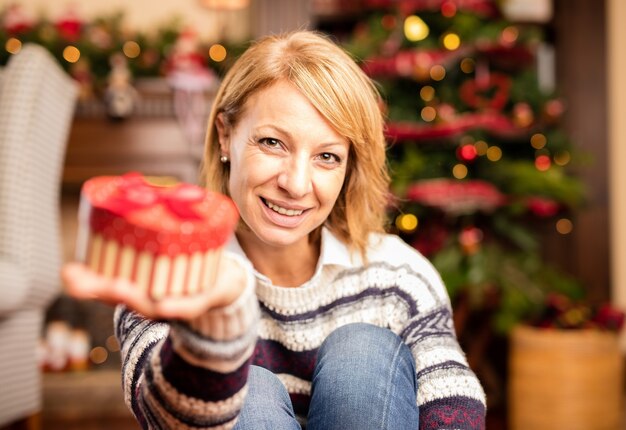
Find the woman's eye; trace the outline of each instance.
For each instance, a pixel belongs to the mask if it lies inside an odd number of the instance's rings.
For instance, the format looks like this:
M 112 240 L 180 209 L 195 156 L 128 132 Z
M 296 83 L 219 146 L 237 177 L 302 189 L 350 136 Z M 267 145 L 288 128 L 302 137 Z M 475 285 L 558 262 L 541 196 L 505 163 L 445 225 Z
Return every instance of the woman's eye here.
M 263 145 L 270 148 L 274 148 L 280 146 L 280 142 L 278 139 L 270 138 L 261 138 L 259 142 Z
M 321 160 L 327 163 L 337 163 L 341 162 L 341 161 L 340 157 L 335 154 L 326 152 L 321 154 L 320 155 Z

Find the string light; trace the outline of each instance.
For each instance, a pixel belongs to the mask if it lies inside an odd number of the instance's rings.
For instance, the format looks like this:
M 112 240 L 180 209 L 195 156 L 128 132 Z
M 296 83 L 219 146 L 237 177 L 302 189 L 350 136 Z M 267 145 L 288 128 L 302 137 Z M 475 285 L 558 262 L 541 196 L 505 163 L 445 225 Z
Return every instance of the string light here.
M 502 30 L 502 32 L 500 38 L 501 43 L 508 46 L 512 45 L 517 41 L 519 34 L 519 30 L 514 26 L 509 26 Z
M 465 144 L 467 145 L 463 145 L 458 148 L 458 156 L 461 160 L 466 161 L 474 161 L 477 156 L 477 152 L 475 146 L 471 144 Z
M 562 218 L 557 221 L 555 226 L 558 233 L 565 235 L 571 233 L 573 229 L 573 225 L 572 221 L 566 218 Z
M 551 161 L 549 156 L 545 155 L 541 155 L 535 158 L 535 167 L 540 171 L 546 171 L 550 168 L 551 164 Z
M 5 46 L 6 51 L 10 53 L 10 54 L 14 54 L 18 53 L 21 49 L 22 47 L 22 43 L 19 39 L 12 37 L 6 41 Z
M 464 58 L 460 63 L 460 67 L 463 73 L 469 74 L 473 72 L 475 68 L 475 62 L 473 59 L 469 58 Z
M 442 40 L 443 46 L 447 49 L 451 51 L 458 49 L 460 45 L 461 41 L 459 36 L 455 33 L 448 33 L 444 35 Z
M 477 155 L 481 156 L 486 154 L 489 148 L 488 144 L 484 141 L 480 140 L 475 142 L 474 146 L 476 150 Z
M 424 121 L 429 122 L 433 121 L 436 117 L 436 109 L 430 106 L 425 106 L 421 111 L 421 117 Z
M 212 60 L 216 62 L 220 62 L 224 60 L 225 59 L 227 55 L 227 51 L 225 47 L 223 45 L 219 44 L 213 44 L 209 49 L 209 56 Z
M 542 149 L 547 143 L 547 139 L 544 135 L 540 133 L 536 133 L 535 135 L 534 133 L 530 140 L 531 144 L 532 147 L 536 149 Z
M 141 49 L 138 43 L 134 41 L 128 41 L 126 42 L 125 42 L 122 49 L 124 54 L 129 58 L 136 58 L 140 55 L 141 51 Z
M 570 161 L 571 157 L 569 152 L 564 150 L 565 151 L 560 151 L 555 154 L 554 159 L 555 164 L 560 165 L 558 166 L 563 166 L 567 165 Z
M 105 344 L 107 349 L 112 352 L 116 352 L 120 350 L 119 343 L 114 335 L 112 335 L 106 338 Z
M 463 164 L 458 163 L 460 164 L 457 164 L 453 167 L 452 172 L 453 176 L 457 179 L 463 179 L 467 176 L 468 172 L 468 171 L 467 167 Z
M 499 161 L 502 157 L 502 150 L 497 146 L 492 146 L 487 149 L 486 155 L 489 160 L 493 162 Z
M 430 85 L 426 85 L 420 89 L 420 96 L 423 100 L 427 102 L 431 101 L 434 97 L 435 93 L 435 89 L 431 86 Z
M 416 42 L 423 40 L 428 37 L 430 31 L 428 25 L 419 17 L 415 15 L 410 15 L 405 19 L 404 24 L 404 30 L 405 36 L 409 41 Z
M 65 47 L 63 51 L 63 57 L 67 62 L 72 63 L 76 63 L 79 59 L 81 54 L 80 53 L 79 49 L 74 46 L 70 45 L 66 47 Z
M 397 228 L 402 231 L 409 233 L 413 231 L 417 228 L 418 224 L 418 219 L 415 215 L 411 214 L 402 214 L 396 217 L 395 223 Z
M 437 81 L 441 81 L 445 78 L 446 72 L 445 68 L 441 65 L 434 65 L 430 70 L 430 76 L 433 80 Z
M 91 361 L 96 364 L 101 364 L 105 362 L 107 360 L 108 356 L 108 352 L 104 347 L 100 346 L 96 346 L 90 351 L 89 356 Z

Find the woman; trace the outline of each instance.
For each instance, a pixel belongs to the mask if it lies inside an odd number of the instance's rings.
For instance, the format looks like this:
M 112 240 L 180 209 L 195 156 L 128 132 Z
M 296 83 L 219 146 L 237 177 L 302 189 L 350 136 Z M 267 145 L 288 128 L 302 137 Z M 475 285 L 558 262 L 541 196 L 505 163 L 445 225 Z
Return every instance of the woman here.
M 77 297 L 94 297 L 121 305 L 116 312 L 116 332 L 122 346 L 124 397 L 143 428 L 300 429 L 303 424 L 309 429 L 484 429 L 485 398 L 480 384 L 469 368 L 453 331 L 449 298 L 438 274 L 423 256 L 396 237 L 382 233 L 388 188 L 382 118 L 376 89 L 349 56 L 323 36 L 307 31 L 262 39 L 245 52 L 227 74 L 214 103 L 206 144 L 205 175 L 207 187 L 231 195 L 243 219 L 227 250 L 216 285 L 202 296 L 153 302 L 122 280 L 108 281 L 78 265 L 68 265 L 63 272 L 70 291 Z

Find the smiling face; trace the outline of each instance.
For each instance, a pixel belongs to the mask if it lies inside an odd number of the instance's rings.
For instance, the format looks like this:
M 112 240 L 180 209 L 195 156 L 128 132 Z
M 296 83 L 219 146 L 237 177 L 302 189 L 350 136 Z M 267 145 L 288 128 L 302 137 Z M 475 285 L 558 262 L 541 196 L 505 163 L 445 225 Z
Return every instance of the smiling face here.
M 239 208 L 241 218 L 251 231 L 238 234 L 243 246 L 252 246 L 256 243 L 276 247 L 291 247 L 306 246 L 309 234 L 324 223 L 333 208 L 344 182 L 349 152 L 349 142 L 336 132 L 304 95 L 293 85 L 285 81 L 279 81 L 271 86 L 253 94 L 246 103 L 243 114 L 232 129 L 228 129 L 218 116 L 217 125 L 221 153 L 230 158 L 229 194 Z

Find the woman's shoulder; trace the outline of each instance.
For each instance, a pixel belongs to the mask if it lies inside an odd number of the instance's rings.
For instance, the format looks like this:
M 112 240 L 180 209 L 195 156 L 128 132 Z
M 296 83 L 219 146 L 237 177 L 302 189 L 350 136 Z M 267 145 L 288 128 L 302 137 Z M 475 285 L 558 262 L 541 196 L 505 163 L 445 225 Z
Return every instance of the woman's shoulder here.
M 379 263 L 385 263 L 389 265 L 398 267 L 403 266 L 408 266 L 414 270 L 424 274 L 429 273 L 437 274 L 435 268 L 430 261 L 422 254 L 398 236 L 393 234 L 387 234 L 377 233 L 375 234 L 370 234 L 367 251 L 367 259 L 370 264 Z

